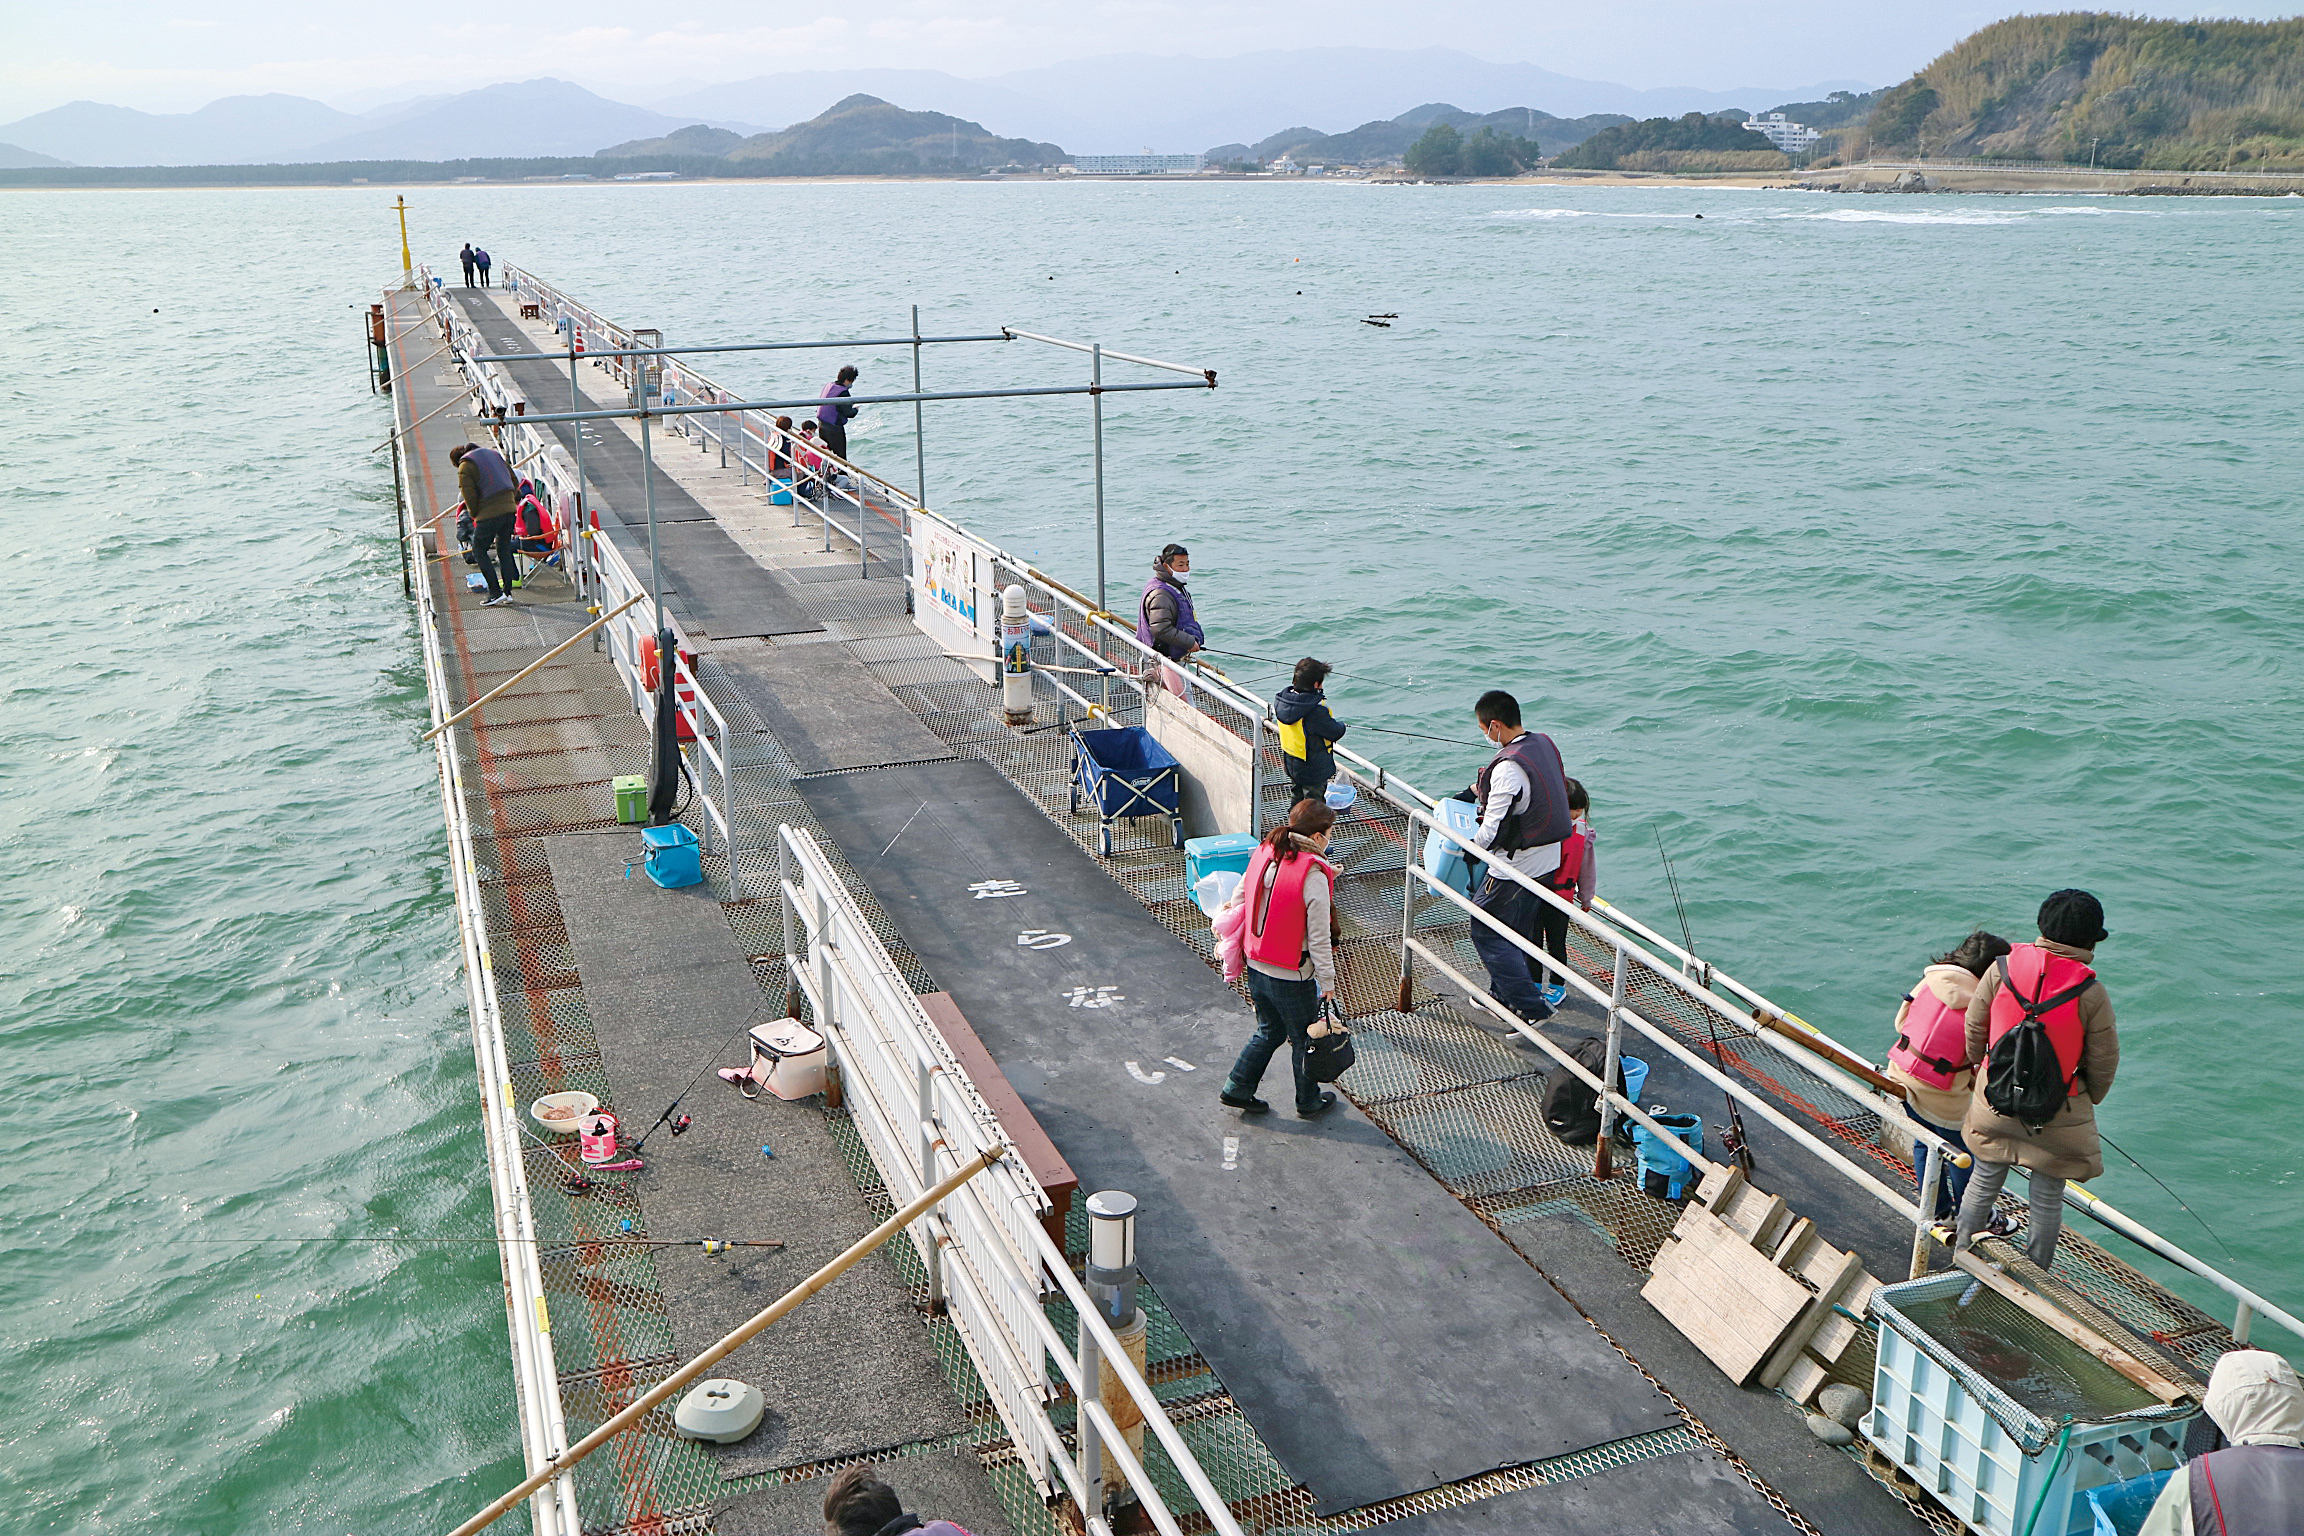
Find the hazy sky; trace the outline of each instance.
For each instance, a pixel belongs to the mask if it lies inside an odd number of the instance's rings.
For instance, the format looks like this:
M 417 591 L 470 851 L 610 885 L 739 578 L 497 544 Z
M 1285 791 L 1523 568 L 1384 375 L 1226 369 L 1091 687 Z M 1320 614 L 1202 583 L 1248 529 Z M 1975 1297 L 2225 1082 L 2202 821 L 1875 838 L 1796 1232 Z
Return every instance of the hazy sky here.
M 938 68 L 971 78 L 1100 54 L 1134 52 L 1219 57 L 1262 49 L 1315 46 L 1452 47 L 1482 57 L 1641 87 L 1791 86 L 1840 77 L 1886 84 L 1907 75 L 1962 36 L 2018 7 L 1902 0 L 1573 0 L 1423 0 L 1036 0 L 892 0 L 819 12 L 746 0 L 683 0 L 679 6 L 564 0 L 528 4 L 379 6 L 256 0 L 204 0 L 199 4 L 90 0 L 75 4 L 5 0 L 0 22 L 0 122 L 82 97 L 155 111 L 184 111 L 223 95 L 282 91 L 358 109 L 400 96 L 552 74 L 629 101 L 685 86 L 797 69 L 863 67 Z M 2242 2 L 2214 14 L 2270 17 L 2290 8 Z

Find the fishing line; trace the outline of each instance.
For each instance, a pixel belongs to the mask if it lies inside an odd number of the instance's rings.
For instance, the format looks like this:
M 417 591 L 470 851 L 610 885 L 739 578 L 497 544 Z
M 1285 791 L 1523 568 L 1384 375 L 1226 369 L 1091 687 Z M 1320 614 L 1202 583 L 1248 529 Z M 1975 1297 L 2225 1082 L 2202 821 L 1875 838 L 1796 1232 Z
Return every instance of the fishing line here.
M 1362 722 L 1351 722 L 1355 728 L 1371 732 L 1437 742 L 1455 746 L 1469 746 L 1480 745 L 1462 740 L 1391 728 L 1380 727 Z M 1293 664 L 1250 654 L 1203 648 L 1213 654 L 1238 657 L 1261 662 L 1283 669 L 1292 669 Z M 1376 681 L 1363 675 L 1351 674 L 1333 670 L 1327 675 L 1357 681 Z
M 1735 1094 L 1724 1089 L 1729 1120 L 1728 1131 L 1734 1144 L 1726 1149 L 1747 1177 L 1756 1170 Z M 1686 952 L 1693 958 L 1696 952 L 1675 869 L 1662 842 L 1660 828 L 1652 826 L 1677 916 L 1683 931 Z M 1708 1008 L 1706 1014 L 1707 1033 L 1717 1066 L 1725 1079 L 1732 1076 L 1717 1036 L 1716 1019 Z M 1709 965 L 1704 965 L 1703 985 L 1710 987 Z
M 228 1244 L 233 1243 L 351 1243 L 421 1245 L 500 1245 L 528 1243 L 548 1248 L 624 1246 L 654 1248 L 681 1247 L 704 1247 L 709 1253 L 732 1248 L 784 1248 L 785 1240 L 735 1240 L 719 1238 L 679 1239 L 648 1239 L 633 1237 L 578 1239 L 554 1239 L 484 1236 L 462 1237 L 416 1236 L 312 1235 L 299 1237 L 283 1236 L 221 1237 L 179 1236 L 161 1240 L 174 1243 Z
M 2237 1260 L 2237 1256 L 2207 1222 L 2166 1183 L 2099 1129 L 2098 1137 L 2141 1171 L 2165 1192 L 2214 1239 L 2230 1259 Z

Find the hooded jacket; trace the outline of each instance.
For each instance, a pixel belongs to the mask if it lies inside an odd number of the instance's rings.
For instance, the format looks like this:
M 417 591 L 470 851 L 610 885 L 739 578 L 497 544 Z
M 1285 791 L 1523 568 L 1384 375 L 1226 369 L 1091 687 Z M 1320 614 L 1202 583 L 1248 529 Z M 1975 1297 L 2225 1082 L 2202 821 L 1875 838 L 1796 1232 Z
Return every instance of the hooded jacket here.
M 1941 1088 L 1922 1082 L 1891 1062 L 1885 1074 L 1902 1085 L 1912 1109 L 1934 1126 L 1960 1127 L 1973 1093 L 1975 1073 L 1971 1067 L 1955 1075 L 1950 1086 Z M 1961 965 L 1939 963 L 1927 966 L 1915 992 L 1921 987 L 1927 988 L 1946 1008 L 1965 1014 L 1979 985 L 1979 978 Z M 1901 1035 L 1912 1004 L 1909 996 L 1899 1004 L 1893 1027 Z
M 1274 714 L 1281 727 L 1279 734 L 1284 755 L 1293 760 L 1288 767 L 1293 777 L 1309 780 L 1326 780 L 1336 772 L 1331 745 L 1342 738 L 1347 728 L 1329 712 L 1322 690 L 1302 690 L 1290 686 L 1275 696 Z
M 1963 1139 L 1977 1161 L 2015 1165 L 2059 1179 L 2086 1180 L 2101 1176 L 2104 1164 L 2093 1109 L 2109 1092 L 2119 1061 L 2114 1011 L 2101 981 L 2091 986 L 2076 1000 L 2083 1028 L 2082 1056 L 2071 1094 L 2051 1121 L 2036 1132 L 1992 1110 L 1983 1097 L 1983 1075 L 1980 1071 L 1962 1122 Z M 1986 1059 L 1992 1001 L 1998 992 L 2003 974 L 1997 962 L 1979 982 L 1966 1013 L 1967 1061 L 1973 1064 Z M 2092 965 L 2093 951 L 2041 938 L 2035 942 L 2052 954 Z
M 2294 1368 L 2282 1356 L 2242 1347 L 2218 1358 L 2202 1406 L 2231 1444 L 2172 1473 L 2139 1532 L 2140 1536 L 2256 1536 L 2304 1529 L 2304 1389 Z

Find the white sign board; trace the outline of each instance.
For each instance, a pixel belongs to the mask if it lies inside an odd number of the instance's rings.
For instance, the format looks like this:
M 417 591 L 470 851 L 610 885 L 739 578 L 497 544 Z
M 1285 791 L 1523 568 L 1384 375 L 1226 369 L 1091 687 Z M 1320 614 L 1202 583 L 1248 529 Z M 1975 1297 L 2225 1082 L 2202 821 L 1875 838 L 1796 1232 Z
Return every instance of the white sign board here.
M 945 650 L 993 662 L 997 627 L 997 599 L 992 548 L 931 517 L 915 516 L 911 522 L 914 552 L 914 622 L 921 631 L 938 640 Z

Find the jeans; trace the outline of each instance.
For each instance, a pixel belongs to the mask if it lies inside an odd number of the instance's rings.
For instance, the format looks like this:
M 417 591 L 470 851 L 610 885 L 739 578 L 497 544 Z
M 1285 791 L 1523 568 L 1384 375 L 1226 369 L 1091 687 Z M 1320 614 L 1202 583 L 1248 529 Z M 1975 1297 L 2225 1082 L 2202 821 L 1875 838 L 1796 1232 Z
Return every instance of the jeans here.
M 2026 1256 L 2043 1270 L 2049 1269 L 2062 1226 L 2064 1179 L 2026 1170 L 2029 1187 Z M 1959 1209 L 1954 1246 L 1956 1252 L 1965 1249 L 1988 1222 L 2012 1165 L 1976 1161 Z
M 1489 991 L 1496 1001 L 1530 1023 L 1540 1023 L 1551 1016 L 1553 1009 L 1542 999 L 1528 954 L 1485 925 L 1474 920 L 1471 930 L 1472 941 L 1490 977 Z M 1492 875 L 1486 877 L 1477 904 L 1509 929 L 1533 940 L 1538 930 L 1540 899 L 1533 893 L 1514 883 L 1499 881 Z
M 1948 1161 L 1943 1169 L 1934 1216 L 1937 1220 L 1951 1217 L 1958 1209 L 1970 1181 L 1972 1169 L 1955 1166 Z M 1900 1105 L 1907 1118 L 1933 1132 L 1962 1152 L 1968 1151 L 1958 1126 L 1939 1125 L 1916 1112 L 1907 1101 Z M 1914 1162 L 1917 1189 L 1925 1189 L 1928 1160 L 1934 1156 L 1934 1149 L 1923 1146 L 1918 1147 Z
M 1323 1089 L 1307 1077 L 1310 1026 L 1320 1014 L 1318 984 L 1311 980 L 1293 980 L 1271 977 L 1250 966 L 1245 975 L 1259 1026 L 1239 1056 L 1223 1086 L 1223 1094 L 1236 1099 L 1252 1099 L 1274 1055 L 1285 1041 L 1291 1052 L 1297 1108 L 1301 1113 L 1318 1107 Z
M 474 552 L 486 583 L 489 597 L 493 598 L 508 590 L 518 576 L 513 553 L 515 516 L 509 514 L 476 522 L 474 534 Z

